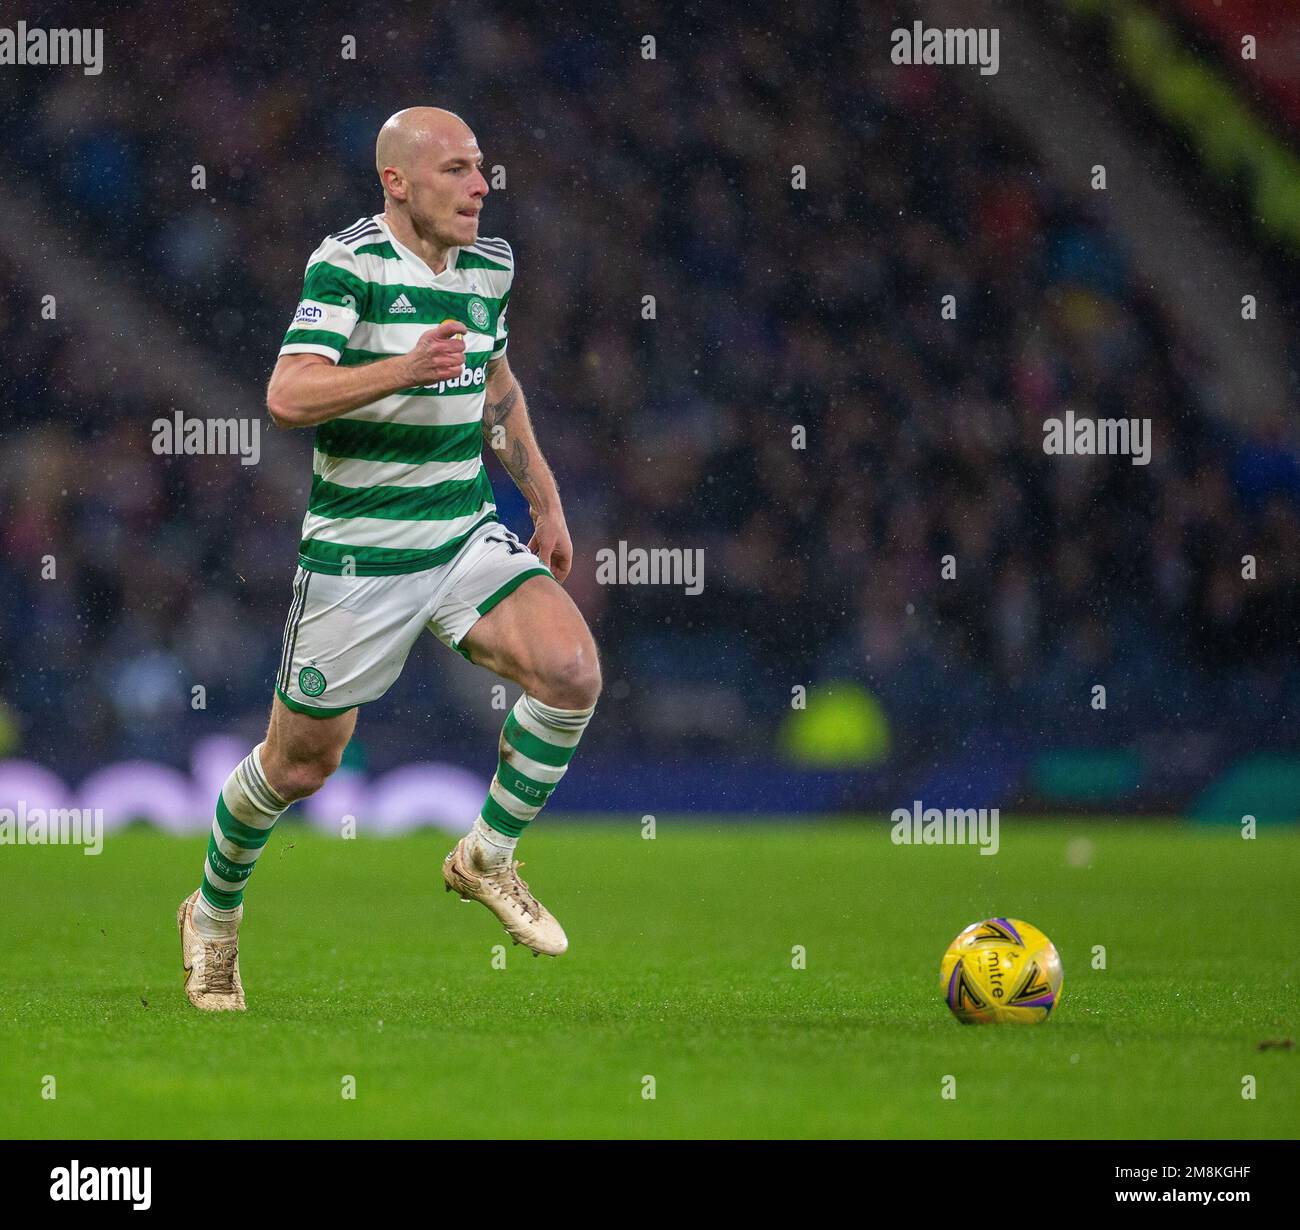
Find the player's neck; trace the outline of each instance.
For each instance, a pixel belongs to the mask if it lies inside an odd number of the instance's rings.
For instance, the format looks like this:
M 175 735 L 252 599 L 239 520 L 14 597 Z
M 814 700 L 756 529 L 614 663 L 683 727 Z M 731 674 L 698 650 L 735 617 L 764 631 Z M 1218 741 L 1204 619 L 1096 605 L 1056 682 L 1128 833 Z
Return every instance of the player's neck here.
M 442 244 L 435 240 L 426 240 L 417 233 L 408 217 L 402 214 L 392 212 L 386 208 L 383 217 L 394 237 L 423 260 L 435 274 L 441 274 L 446 268 L 450 246 Z

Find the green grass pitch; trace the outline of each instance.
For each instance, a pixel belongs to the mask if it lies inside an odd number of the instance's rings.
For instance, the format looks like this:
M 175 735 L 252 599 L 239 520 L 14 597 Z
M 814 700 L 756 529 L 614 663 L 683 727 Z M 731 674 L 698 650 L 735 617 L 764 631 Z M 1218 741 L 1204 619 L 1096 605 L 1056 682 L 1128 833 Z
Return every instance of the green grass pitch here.
M 438 867 L 451 839 L 435 833 L 342 842 L 286 822 L 272 840 L 249 887 L 240 961 L 250 1006 L 247 1015 L 200 1016 L 184 1001 L 173 912 L 197 881 L 205 844 L 137 828 L 111 835 L 97 858 L 70 847 L 2 849 L 0 1133 L 8 1137 L 1104 1137 L 1295 1137 L 1300 1134 L 1300 1051 L 1256 1047 L 1297 1033 L 1299 834 L 1265 827 L 1256 839 L 1168 824 L 1003 819 L 997 856 L 966 848 L 892 846 L 883 820 L 804 825 L 660 820 L 655 840 L 642 839 L 639 818 L 593 826 L 550 813 L 523 842 L 524 875 L 566 925 L 572 947 L 560 960 L 536 959 L 507 940 L 487 911 L 444 893 Z M 967 923 L 995 914 L 1026 918 L 1048 932 L 1063 955 L 1066 992 L 1054 1020 L 1036 1027 L 961 1027 L 947 1014 L 938 989 L 938 961 L 948 941 Z M 493 946 L 505 943 L 506 969 L 493 968 Z M 806 950 L 806 969 L 791 967 L 795 945 Z M 956 1098 L 941 1097 L 944 1077 L 955 1077 Z M 1105 969 L 1094 969 L 1094 946 L 1105 946 Z

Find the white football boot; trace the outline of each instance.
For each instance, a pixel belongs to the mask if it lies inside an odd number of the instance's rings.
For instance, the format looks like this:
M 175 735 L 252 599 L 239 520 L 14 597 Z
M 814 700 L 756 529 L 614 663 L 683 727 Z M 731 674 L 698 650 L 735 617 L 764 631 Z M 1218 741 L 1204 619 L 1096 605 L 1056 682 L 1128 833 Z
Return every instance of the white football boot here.
M 499 868 L 484 870 L 478 866 L 466 846 L 467 838 L 462 838 L 444 860 L 443 873 L 447 891 L 456 891 L 463 900 L 478 900 L 494 913 L 517 944 L 522 944 L 538 955 L 558 956 L 566 951 L 568 942 L 562 926 L 533 895 L 516 872 L 521 863 L 507 860 Z
M 226 939 L 205 939 L 194 927 L 192 913 L 200 892 L 196 889 L 178 908 L 177 923 L 181 938 L 183 964 L 186 974 L 184 986 L 188 999 L 195 1007 L 205 1011 L 245 1011 L 246 1005 L 239 971 L 237 935 Z

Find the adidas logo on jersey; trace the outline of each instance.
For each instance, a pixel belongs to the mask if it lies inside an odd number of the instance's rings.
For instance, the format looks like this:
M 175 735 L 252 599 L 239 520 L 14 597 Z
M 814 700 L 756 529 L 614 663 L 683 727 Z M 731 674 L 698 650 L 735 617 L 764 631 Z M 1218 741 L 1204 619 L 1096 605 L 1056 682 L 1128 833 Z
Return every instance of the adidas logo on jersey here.
M 412 314 L 416 312 L 416 308 L 412 305 L 406 295 L 402 292 L 394 301 L 389 310 L 389 314 Z

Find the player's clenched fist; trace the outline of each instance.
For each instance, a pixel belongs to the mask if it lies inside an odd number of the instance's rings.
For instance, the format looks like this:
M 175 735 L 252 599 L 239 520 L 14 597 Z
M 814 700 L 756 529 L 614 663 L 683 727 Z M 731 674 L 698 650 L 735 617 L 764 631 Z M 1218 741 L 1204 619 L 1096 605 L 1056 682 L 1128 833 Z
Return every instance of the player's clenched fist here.
M 468 327 L 454 320 L 448 320 L 425 332 L 407 356 L 413 385 L 427 385 L 459 377 L 464 367 L 465 349 L 464 337 Z

